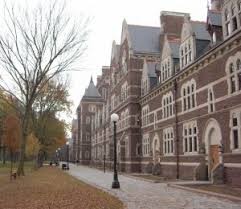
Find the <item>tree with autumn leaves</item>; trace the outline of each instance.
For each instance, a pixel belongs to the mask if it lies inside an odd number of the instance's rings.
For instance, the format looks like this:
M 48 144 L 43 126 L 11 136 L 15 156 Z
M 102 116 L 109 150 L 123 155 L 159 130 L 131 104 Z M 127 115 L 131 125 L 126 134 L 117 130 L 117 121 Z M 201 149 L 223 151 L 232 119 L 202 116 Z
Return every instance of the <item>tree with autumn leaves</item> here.
M 17 7 L 13 5 L 7 5 L 8 1 L 5 1 L 5 5 L 3 13 L 1 17 L 3 22 L 0 37 L 0 89 L 10 96 L 14 98 L 18 105 L 19 114 L 21 122 L 21 131 L 18 170 L 17 171 L 18 175 L 24 175 L 24 166 L 27 141 L 28 136 L 32 133 L 33 126 L 36 126 L 33 121 L 33 113 L 37 117 L 36 121 L 42 120 L 39 114 L 39 108 L 35 109 L 37 100 L 44 89 L 49 84 L 58 76 L 62 75 L 67 72 L 78 69 L 76 63 L 82 56 L 86 48 L 86 43 L 88 35 L 88 18 L 80 18 L 76 19 L 67 11 L 65 3 L 54 1 L 49 1 L 49 5 L 40 1 L 38 5 L 32 9 Z M 55 117 L 58 121 L 56 113 L 50 113 L 46 117 Z M 38 134 L 35 136 L 40 139 Z
M 4 131 L 3 140 L 4 138 L 3 142 L 7 148 L 9 152 L 10 156 L 11 167 L 10 172 L 10 177 L 12 177 L 13 163 L 13 157 L 19 149 L 21 133 L 20 121 L 16 115 L 12 114 L 8 114 L 5 119 L 3 124 L 4 128 L 3 129 Z
M 36 160 L 36 167 L 40 167 L 46 157 L 51 155 L 57 148 L 65 144 L 66 140 L 66 134 L 68 127 L 64 120 L 59 120 L 58 115 L 64 111 L 70 112 L 71 103 L 68 99 L 69 96 L 68 91 L 69 82 L 65 79 L 59 77 L 58 79 L 47 83 L 46 85 L 38 96 L 31 112 L 31 121 L 28 132 L 31 133 L 27 135 L 25 154 L 25 160 Z M 18 154 L 20 149 L 22 123 L 21 116 L 21 105 L 19 105 L 10 97 L 0 93 L 0 114 L 1 124 L 3 124 L 2 135 L 4 135 L 4 140 L 3 142 L 6 147 L 8 152 L 11 157 L 11 163 L 12 161 L 12 156 Z

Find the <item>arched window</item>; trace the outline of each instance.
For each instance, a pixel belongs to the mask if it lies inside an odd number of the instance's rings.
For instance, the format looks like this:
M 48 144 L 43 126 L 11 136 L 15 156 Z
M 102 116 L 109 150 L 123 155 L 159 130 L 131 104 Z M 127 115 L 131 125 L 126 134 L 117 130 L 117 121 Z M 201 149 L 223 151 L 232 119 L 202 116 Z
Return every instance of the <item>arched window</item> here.
M 226 9 L 224 15 L 225 20 L 225 24 L 226 36 L 229 36 L 231 33 L 231 27 L 230 20 L 231 22 L 230 18 L 230 14 L 228 10 L 229 9 Z
M 183 84 L 181 92 L 182 92 L 182 110 L 185 111 L 196 107 L 196 85 L 195 80 L 191 80 L 191 81 L 186 82 L 188 83 Z
M 170 155 L 174 153 L 174 132 L 172 127 L 168 127 L 170 128 L 165 128 L 163 131 L 163 154 L 166 155 Z
M 241 90 L 241 58 L 240 60 L 239 55 L 235 56 L 236 57 L 231 57 L 229 63 L 228 61 L 226 66 L 227 66 L 226 70 L 228 77 L 228 90 L 229 94 L 232 94 L 236 92 Z M 238 56 L 238 58 L 234 58 L 237 57 Z
M 214 103 L 215 103 L 214 99 L 214 95 L 213 88 L 209 88 L 208 91 L 208 112 L 211 113 L 215 111 L 215 108 Z
M 143 156 L 149 156 L 150 152 L 150 142 L 149 135 L 147 134 L 143 136 L 142 141 L 142 152 Z
M 173 109 L 174 107 L 173 100 L 173 96 L 172 92 L 168 92 L 170 93 L 165 94 L 162 99 L 162 114 L 163 118 L 168 118 L 172 116 L 173 116 L 173 111 L 174 113 Z

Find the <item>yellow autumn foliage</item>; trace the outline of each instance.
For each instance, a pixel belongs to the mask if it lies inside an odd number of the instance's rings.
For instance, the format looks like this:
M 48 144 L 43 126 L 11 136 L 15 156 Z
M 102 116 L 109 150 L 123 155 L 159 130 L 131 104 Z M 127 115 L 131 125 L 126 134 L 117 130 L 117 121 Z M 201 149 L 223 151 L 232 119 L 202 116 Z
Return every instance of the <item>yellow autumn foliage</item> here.
M 26 151 L 25 153 L 27 157 L 33 157 L 37 155 L 40 149 L 40 144 L 38 138 L 32 133 L 28 135 L 27 140 L 26 147 Z

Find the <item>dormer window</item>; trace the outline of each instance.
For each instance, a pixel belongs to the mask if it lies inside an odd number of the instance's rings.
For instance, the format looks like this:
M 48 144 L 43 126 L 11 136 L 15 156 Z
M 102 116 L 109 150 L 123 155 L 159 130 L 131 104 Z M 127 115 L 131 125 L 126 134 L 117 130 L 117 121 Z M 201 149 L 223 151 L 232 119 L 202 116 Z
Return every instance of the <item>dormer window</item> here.
M 161 71 L 162 79 L 161 77 L 162 82 L 166 81 L 168 79 L 172 76 L 171 67 L 170 58 L 167 58 L 163 60 L 161 64 Z
M 228 93 L 231 94 L 235 93 L 236 92 L 241 90 L 241 60 L 238 56 L 238 58 L 231 60 L 227 63 L 226 67 L 226 71 L 228 76 L 228 81 L 227 79 L 228 85 Z
M 181 45 L 180 50 L 180 54 L 181 68 L 183 68 L 189 64 L 193 61 L 193 50 L 192 52 L 193 46 L 192 48 L 193 43 L 192 38 L 187 39 L 189 40 L 184 41 Z
M 141 87 L 142 93 L 141 91 L 142 95 L 143 96 L 148 93 L 149 89 L 148 79 L 144 78 L 142 81 L 142 89 Z
M 238 31 L 236 30 L 240 27 L 241 21 L 241 1 L 239 0 L 240 1 L 236 1 L 236 3 L 235 3 L 231 1 L 230 2 L 226 7 L 224 11 L 224 27 L 225 35 L 228 36 L 232 34 L 233 32 Z

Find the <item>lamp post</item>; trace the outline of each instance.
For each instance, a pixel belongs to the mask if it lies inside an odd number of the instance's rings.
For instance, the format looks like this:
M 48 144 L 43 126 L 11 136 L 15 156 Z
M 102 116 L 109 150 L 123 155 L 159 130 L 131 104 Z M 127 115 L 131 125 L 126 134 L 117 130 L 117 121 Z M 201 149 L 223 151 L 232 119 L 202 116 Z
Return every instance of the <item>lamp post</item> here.
M 58 153 L 58 162 L 60 165 L 61 157 L 61 151 L 60 153 L 61 149 L 62 148 L 59 148 L 57 149 Z
M 67 147 L 66 154 L 67 168 L 68 171 L 69 169 L 69 141 L 67 141 L 66 144 L 66 149 Z
M 114 174 L 113 178 L 112 187 L 113 189 L 117 189 L 121 187 L 120 186 L 118 179 L 117 168 L 117 153 L 116 148 L 117 144 L 116 137 L 116 124 L 119 119 L 119 116 L 117 114 L 113 113 L 111 116 L 111 121 L 113 122 L 114 130 L 113 136 L 114 142 Z

